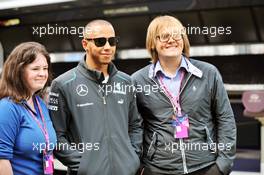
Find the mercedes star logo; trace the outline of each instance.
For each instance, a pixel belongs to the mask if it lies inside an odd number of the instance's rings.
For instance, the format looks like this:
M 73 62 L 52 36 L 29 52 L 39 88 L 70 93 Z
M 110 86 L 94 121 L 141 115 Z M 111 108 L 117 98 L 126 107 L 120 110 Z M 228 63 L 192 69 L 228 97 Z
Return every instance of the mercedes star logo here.
M 82 84 L 81 84 L 77 86 L 76 90 L 78 95 L 81 96 L 86 96 L 88 93 L 88 87 L 86 85 Z

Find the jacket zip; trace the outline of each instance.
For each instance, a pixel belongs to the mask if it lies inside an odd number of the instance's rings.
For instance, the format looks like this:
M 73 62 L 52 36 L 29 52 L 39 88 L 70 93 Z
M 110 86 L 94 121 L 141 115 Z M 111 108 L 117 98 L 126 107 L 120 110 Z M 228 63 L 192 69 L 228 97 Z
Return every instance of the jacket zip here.
M 184 174 L 188 174 L 188 171 L 186 162 L 186 158 L 185 151 L 183 145 L 183 139 L 181 139 L 183 138 L 179 139 L 180 143 L 180 148 L 182 156 L 183 162 L 183 166 Z M 179 97 L 180 96 L 183 90 L 187 84 L 187 83 L 189 80 L 192 74 L 187 78 L 187 79 L 185 83 L 179 93 Z
M 106 101 L 105 96 L 101 97 L 103 98 L 103 104 L 106 105 Z
M 110 173 L 111 175 L 113 174 L 113 170 L 112 161 L 113 163 L 111 151 L 112 145 L 112 141 L 110 135 L 109 127 L 108 127 L 107 123 L 109 123 L 108 120 L 108 118 L 106 114 L 107 108 L 106 103 L 107 105 L 106 100 L 106 96 L 105 92 L 103 92 L 102 96 L 104 107 L 104 113 L 106 121 L 105 128 L 107 128 L 107 130 L 108 130 L 106 134 L 108 139 L 108 151 L 110 166 Z
M 187 84 L 187 83 L 191 77 L 193 75 L 191 74 L 187 79 L 185 83 L 179 93 L 179 95 L 180 95 Z
M 186 158 L 185 151 L 183 145 L 183 139 L 181 138 L 179 139 L 180 143 L 180 147 L 183 163 L 183 168 L 184 174 L 188 174 L 188 171 L 186 162 Z M 157 85 L 158 85 L 158 86 L 161 91 L 169 100 L 174 110 L 174 115 L 176 115 L 176 108 L 169 97 L 168 97 L 166 93 L 164 93 L 163 89 L 160 88 L 160 87 L 157 83 L 152 77 L 151 80 Z M 185 83 L 179 93 L 179 97 L 180 96 L 183 90 L 186 86 L 189 80 L 192 75 L 192 73 L 187 79 Z
M 148 149 L 147 154 L 148 155 L 151 148 L 153 145 L 155 135 L 156 137 L 156 132 L 154 132 L 152 136 L 152 140 Z

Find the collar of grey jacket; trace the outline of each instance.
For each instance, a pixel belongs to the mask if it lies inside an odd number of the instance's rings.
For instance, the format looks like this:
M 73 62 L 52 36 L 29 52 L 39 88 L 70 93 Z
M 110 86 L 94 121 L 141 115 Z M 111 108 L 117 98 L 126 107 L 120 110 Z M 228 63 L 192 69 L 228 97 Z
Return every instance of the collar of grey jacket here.
M 84 57 L 79 63 L 77 67 L 78 71 L 79 69 L 82 74 L 83 72 L 83 75 L 90 79 L 99 83 L 103 83 L 101 82 L 104 81 L 105 78 L 102 72 L 95 70 L 89 69 L 89 68 L 86 63 L 85 60 L 86 60 L 86 56 L 84 56 Z M 108 67 L 109 80 L 110 82 L 111 77 L 113 77 L 118 71 L 114 64 L 111 62 Z

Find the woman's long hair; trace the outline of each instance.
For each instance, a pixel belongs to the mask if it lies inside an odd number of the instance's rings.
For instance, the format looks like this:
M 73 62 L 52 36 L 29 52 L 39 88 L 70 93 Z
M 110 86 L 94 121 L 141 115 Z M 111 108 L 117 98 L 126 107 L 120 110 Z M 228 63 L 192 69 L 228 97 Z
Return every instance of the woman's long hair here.
M 47 51 L 44 46 L 39 43 L 35 42 L 24 42 L 26 43 L 22 43 L 15 47 L 8 57 L 4 64 L 0 81 L 0 99 L 4 98 L 5 97 L 9 97 L 16 102 L 19 102 L 24 99 L 28 99 L 31 95 L 28 86 L 25 81 L 24 77 L 25 73 L 25 67 L 36 59 L 37 55 L 40 54 L 44 55 L 47 61 L 48 65 L 48 80 L 44 87 L 44 88 L 37 92 L 40 96 L 43 95 L 45 89 L 49 84 L 51 80 L 51 76 L 50 57 Z

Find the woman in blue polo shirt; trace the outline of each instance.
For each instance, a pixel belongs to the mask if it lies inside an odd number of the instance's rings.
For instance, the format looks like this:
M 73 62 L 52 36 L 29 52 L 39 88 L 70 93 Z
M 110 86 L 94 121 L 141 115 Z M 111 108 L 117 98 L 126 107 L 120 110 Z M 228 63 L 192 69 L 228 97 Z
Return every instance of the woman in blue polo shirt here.
M 0 175 L 30 175 L 53 174 L 53 156 L 52 152 L 55 147 L 56 141 L 56 135 L 46 106 L 41 97 L 50 78 L 50 57 L 44 46 L 35 42 L 27 42 L 19 45 L 12 51 L 4 65 L 0 81 Z

